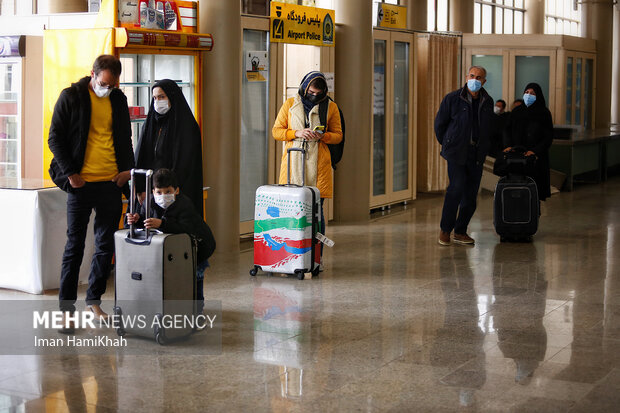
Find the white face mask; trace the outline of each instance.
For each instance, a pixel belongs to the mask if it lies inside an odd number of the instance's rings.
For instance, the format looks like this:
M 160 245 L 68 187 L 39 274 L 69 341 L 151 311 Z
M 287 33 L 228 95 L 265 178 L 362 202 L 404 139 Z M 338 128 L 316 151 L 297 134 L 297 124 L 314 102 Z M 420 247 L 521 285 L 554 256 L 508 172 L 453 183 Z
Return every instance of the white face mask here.
M 154 194 L 154 199 L 156 204 L 160 206 L 161 208 L 165 209 L 175 202 L 175 195 L 176 194 L 173 193 L 169 194 Z
M 159 100 L 155 100 L 154 103 L 154 107 L 155 111 L 161 115 L 165 114 L 169 111 L 170 107 L 168 99 L 163 99 Z
M 95 80 L 93 90 L 96 95 L 100 98 L 104 98 L 108 96 L 111 92 L 112 89 L 110 88 L 103 87 L 98 84 Z
M 494 109 L 494 113 L 498 115 L 501 113 L 501 108 L 497 106 L 495 106 Z

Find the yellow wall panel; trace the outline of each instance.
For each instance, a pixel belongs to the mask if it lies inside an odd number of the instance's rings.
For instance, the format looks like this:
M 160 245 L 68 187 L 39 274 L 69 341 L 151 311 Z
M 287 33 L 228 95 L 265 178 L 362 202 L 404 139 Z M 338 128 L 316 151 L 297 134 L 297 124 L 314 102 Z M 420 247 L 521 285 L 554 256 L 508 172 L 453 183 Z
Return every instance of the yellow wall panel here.
M 44 32 L 44 81 L 43 112 L 44 120 L 43 127 L 44 153 L 43 160 L 44 178 L 49 179 L 48 169 L 52 158 L 47 142 L 51 120 L 55 104 L 61 91 L 84 76 L 89 76 L 95 59 L 102 54 L 114 54 L 114 30 L 110 28 L 102 29 L 48 30 Z

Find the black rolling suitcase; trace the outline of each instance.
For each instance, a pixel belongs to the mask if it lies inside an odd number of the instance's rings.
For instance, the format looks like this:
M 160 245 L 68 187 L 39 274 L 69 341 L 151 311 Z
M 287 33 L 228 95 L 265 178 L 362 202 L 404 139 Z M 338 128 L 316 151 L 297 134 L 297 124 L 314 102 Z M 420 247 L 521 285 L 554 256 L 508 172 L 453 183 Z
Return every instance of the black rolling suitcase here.
M 532 157 L 512 156 L 505 159 L 507 176 L 503 176 L 497 183 L 494 195 L 494 223 L 495 229 L 502 242 L 507 241 L 531 241 L 531 237 L 537 232 L 540 212 L 540 204 L 536 182 L 530 177 L 522 173 L 533 169 Z

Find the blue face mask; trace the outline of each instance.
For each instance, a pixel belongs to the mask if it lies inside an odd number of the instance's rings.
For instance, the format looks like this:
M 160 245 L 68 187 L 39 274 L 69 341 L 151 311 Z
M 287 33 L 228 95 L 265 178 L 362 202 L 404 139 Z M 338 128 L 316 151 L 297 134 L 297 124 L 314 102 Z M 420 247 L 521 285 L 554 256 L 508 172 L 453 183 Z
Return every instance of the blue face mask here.
M 476 92 L 477 92 L 481 89 L 482 85 L 482 84 L 479 80 L 475 79 L 468 79 L 467 82 L 467 86 L 470 91 L 475 93 Z
M 534 95 L 529 94 L 525 93 L 523 96 L 523 98 L 524 102 L 527 107 L 531 106 L 536 100 L 536 96 Z

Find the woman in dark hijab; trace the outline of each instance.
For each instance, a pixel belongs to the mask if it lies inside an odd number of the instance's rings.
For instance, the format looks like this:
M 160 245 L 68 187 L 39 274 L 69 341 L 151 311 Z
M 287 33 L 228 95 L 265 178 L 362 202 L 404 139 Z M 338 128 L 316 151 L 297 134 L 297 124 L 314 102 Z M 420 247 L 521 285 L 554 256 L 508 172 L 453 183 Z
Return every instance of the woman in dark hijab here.
M 152 91 L 153 96 L 147 118 L 135 151 L 137 168 L 157 170 L 163 168 L 173 170 L 178 180 L 180 191 L 190 198 L 198 213 L 203 217 L 203 195 L 201 131 L 187 102 L 180 87 L 173 80 L 165 79 L 154 84 Z
M 514 108 L 504 130 L 503 143 L 505 148 L 504 152 L 510 151 L 515 147 L 524 147 L 526 156 L 536 156 L 535 172 L 532 177 L 537 185 L 540 200 L 544 200 L 550 196 L 550 180 L 549 151 L 553 138 L 553 125 L 551 113 L 546 106 L 546 102 L 541 87 L 536 83 L 529 83 L 525 88 L 523 97 L 524 103 Z

